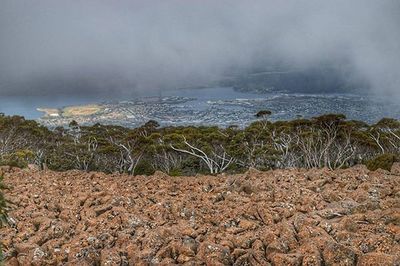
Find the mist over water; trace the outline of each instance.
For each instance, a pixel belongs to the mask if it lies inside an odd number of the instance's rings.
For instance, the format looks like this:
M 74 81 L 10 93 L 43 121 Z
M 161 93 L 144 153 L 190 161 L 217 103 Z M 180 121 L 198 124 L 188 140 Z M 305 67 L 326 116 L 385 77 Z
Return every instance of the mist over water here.
M 180 87 L 206 85 L 235 73 L 246 73 L 262 69 L 277 70 L 305 70 L 327 65 L 337 70 L 343 79 L 350 84 L 363 83 L 362 91 L 399 99 L 400 69 L 400 2 L 396 0 L 382 0 L 289 1 L 258 0 L 250 1 L 228 0 L 214 1 L 152 0 L 148 1 L 124 0 L 119 1 L 93 0 L 58 1 L 46 0 L 1 0 L 0 8 L 0 96 L 44 96 L 57 98 L 61 95 L 76 97 L 133 97 L 140 94 Z

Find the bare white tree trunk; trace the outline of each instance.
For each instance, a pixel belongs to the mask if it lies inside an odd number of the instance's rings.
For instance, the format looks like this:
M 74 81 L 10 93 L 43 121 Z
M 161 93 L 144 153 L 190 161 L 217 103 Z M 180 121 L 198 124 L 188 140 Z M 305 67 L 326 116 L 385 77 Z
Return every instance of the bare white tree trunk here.
M 187 149 L 181 149 L 174 147 L 171 143 L 170 147 L 174 150 L 180 152 L 185 153 L 198 158 L 204 162 L 207 166 L 211 174 L 215 174 L 220 173 L 224 171 L 234 162 L 234 158 L 229 156 L 228 155 L 221 145 L 222 150 L 223 150 L 222 154 L 218 154 L 214 151 L 212 155 L 208 155 L 202 150 L 196 147 L 191 144 L 184 137 L 184 144 L 189 148 Z

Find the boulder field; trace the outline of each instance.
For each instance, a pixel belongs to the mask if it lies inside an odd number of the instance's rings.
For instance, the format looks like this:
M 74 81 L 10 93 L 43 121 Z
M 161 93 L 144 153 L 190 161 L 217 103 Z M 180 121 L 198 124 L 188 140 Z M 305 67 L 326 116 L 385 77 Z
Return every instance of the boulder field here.
M 87 173 L 78 171 L 58 172 L 11 168 L 3 168 L 5 184 L 10 188 L 5 193 L 6 198 L 11 201 L 10 225 L 0 230 L 0 238 L 6 265 L 227 265 L 400 265 L 400 165 L 395 163 L 391 172 L 382 170 L 370 171 L 362 166 L 332 171 L 325 169 L 293 169 L 262 172 L 252 169 L 243 174 L 233 175 L 174 177 L 158 172 L 151 176 L 133 176 L 93 172 Z

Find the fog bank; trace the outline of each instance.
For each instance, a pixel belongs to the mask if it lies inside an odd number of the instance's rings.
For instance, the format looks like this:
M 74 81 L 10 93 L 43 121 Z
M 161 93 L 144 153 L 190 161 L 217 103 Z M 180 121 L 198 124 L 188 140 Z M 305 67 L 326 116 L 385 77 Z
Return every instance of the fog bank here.
M 138 91 L 158 90 L 167 88 L 206 84 L 237 72 L 261 68 L 276 69 L 300 69 L 317 68 L 322 65 L 332 65 L 346 73 L 351 79 L 361 80 L 367 84 L 365 90 L 400 98 L 400 2 L 395 0 L 351 0 L 320 1 L 292 0 L 283 1 L 261 0 L 244 1 L 232 0 L 211 1 L 157 0 L 144 1 L 68 0 L 1 0 L 0 8 L 0 95 L 96 94 L 133 95 Z

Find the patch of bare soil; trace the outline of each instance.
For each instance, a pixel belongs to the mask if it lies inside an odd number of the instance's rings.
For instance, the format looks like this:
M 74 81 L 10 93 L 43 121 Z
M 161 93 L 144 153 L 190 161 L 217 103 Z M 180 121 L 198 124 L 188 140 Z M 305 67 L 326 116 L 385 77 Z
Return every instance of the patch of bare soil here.
M 265 172 L 251 170 L 242 175 L 199 176 L 193 177 L 170 177 L 161 173 L 150 176 L 107 175 L 102 173 L 86 173 L 75 171 L 61 173 L 49 171 L 44 172 L 13 169 L 5 173 L 5 181 L 12 189 L 6 192 L 6 197 L 14 203 L 14 209 L 10 214 L 12 222 L 11 227 L 0 229 L 0 238 L 5 250 L 6 265 L 171 265 L 175 264 L 198 265 L 400 265 L 400 165 L 395 165 L 391 173 L 380 170 L 371 172 L 360 166 L 351 169 L 331 171 L 324 169 L 314 170 L 280 170 Z

